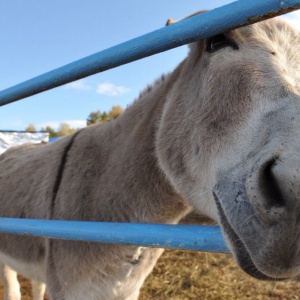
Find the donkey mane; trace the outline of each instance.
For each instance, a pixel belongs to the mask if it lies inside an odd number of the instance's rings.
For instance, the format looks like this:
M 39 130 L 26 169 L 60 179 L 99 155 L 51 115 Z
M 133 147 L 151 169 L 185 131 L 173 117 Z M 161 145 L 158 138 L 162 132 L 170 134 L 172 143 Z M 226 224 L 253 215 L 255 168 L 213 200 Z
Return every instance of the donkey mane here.
M 142 91 L 141 90 L 137 99 L 135 99 L 133 103 L 140 100 L 142 98 L 147 94 L 151 92 L 156 86 L 165 81 L 166 77 L 170 74 L 162 74 L 159 78 L 155 79 L 153 83 L 152 84 L 148 84 Z

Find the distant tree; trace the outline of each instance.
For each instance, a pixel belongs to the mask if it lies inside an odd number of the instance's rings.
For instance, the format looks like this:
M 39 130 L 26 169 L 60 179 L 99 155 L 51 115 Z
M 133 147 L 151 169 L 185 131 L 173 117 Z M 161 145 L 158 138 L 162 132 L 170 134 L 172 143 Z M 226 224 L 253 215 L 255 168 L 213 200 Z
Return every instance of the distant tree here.
M 26 128 L 25 130 L 28 131 L 36 131 L 36 127 L 32 124 L 29 124 Z
M 124 111 L 124 109 L 120 106 L 113 106 L 111 110 L 108 114 L 109 120 L 113 120 L 120 116 Z
M 49 134 L 49 136 L 50 138 L 58 136 L 56 131 L 50 126 L 48 126 L 50 125 L 46 126 L 46 128 L 45 128 L 40 129 L 43 131 L 47 131 Z
M 98 123 L 102 123 L 107 121 L 116 119 L 118 117 L 123 113 L 124 109 L 120 106 L 113 106 L 111 110 L 108 113 L 104 111 L 105 112 L 101 113 L 100 110 L 93 112 L 91 112 L 86 120 L 88 126 L 89 125 Z
M 108 114 L 104 111 L 101 116 L 101 120 L 105 122 L 108 120 Z
M 100 111 L 99 110 L 95 112 L 91 112 L 88 117 L 86 121 L 87 121 L 87 125 L 95 124 L 101 122 L 102 120 L 102 115 Z
M 70 127 L 70 125 L 66 123 L 61 123 L 59 129 L 58 127 L 57 136 L 62 136 L 70 134 L 76 131 L 75 130 L 75 129 Z

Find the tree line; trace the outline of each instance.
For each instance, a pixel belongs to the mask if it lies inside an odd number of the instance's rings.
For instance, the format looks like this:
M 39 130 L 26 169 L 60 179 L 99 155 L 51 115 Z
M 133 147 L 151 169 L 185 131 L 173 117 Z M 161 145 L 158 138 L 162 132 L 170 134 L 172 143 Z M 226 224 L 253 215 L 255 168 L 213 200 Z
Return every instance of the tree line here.
M 94 124 L 100 123 L 104 123 L 115 119 L 121 115 L 123 113 L 124 109 L 120 106 L 113 106 L 111 110 L 107 113 L 106 111 L 102 112 L 99 110 L 90 113 L 87 118 L 86 121 L 87 126 Z M 50 126 L 46 126 L 45 128 L 41 127 L 41 131 L 45 131 L 49 132 L 49 137 L 55 137 L 67 135 L 72 133 L 76 131 L 77 129 L 78 128 L 73 128 L 68 124 L 66 122 L 62 123 L 61 123 L 57 130 L 54 129 Z M 28 131 L 37 131 L 37 130 L 34 124 L 29 124 L 26 128 L 25 130 Z

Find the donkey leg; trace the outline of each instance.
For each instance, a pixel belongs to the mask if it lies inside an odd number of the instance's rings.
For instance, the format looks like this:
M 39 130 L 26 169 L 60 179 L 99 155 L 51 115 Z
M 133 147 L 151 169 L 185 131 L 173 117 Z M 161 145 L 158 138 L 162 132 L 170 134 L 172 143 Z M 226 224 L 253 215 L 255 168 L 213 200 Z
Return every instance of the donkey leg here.
M 31 282 L 32 286 L 33 300 L 43 300 L 46 288 L 46 284 L 38 281 L 32 280 Z
M 140 291 L 138 288 L 138 290 L 130 295 L 127 295 L 129 296 L 123 299 L 125 300 L 137 300 L 139 296 Z
M 21 300 L 21 295 L 19 282 L 17 278 L 17 272 L 12 269 L 6 265 L 0 262 L 0 278 L 2 279 L 4 290 L 4 300 Z

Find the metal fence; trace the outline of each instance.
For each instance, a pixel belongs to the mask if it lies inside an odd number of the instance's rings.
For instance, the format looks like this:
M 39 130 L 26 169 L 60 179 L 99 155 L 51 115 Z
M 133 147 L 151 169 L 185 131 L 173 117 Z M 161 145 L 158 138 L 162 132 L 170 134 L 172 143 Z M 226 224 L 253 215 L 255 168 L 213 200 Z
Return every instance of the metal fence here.
M 199 15 L 186 19 L 171 26 L 165 27 L 121 44 L 89 56 L 36 77 L 0 92 L 0 106 L 19 100 L 62 85 L 127 63 L 198 40 L 210 37 L 222 32 L 244 26 L 286 13 L 300 8 L 300 0 L 239 0 L 232 3 Z M 36 220 L 5 218 L 0 218 L 0 232 L 16 234 L 27 234 L 52 238 L 59 238 L 75 240 L 148 246 L 153 247 L 188 249 L 204 251 L 224 252 L 228 251 L 223 239 L 219 227 L 213 226 L 174 225 L 119 223 L 87 222 L 47 220 Z

